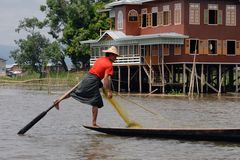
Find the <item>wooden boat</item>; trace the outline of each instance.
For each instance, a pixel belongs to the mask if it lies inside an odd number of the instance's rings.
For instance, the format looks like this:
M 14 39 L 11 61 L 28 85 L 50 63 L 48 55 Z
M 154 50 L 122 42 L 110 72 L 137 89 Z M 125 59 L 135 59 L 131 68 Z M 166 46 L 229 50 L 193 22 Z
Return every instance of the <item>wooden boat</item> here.
M 223 141 L 236 142 L 240 142 L 240 129 L 229 128 L 225 129 L 219 129 L 213 128 L 209 129 L 201 128 L 188 129 L 178 128 L 172 129 L 174 128 L 106 128 L 100 127 L 84 126 L 85 128 L 99 132 L 101 132 L 107 134 L 120 136 L 139 137 L 154 138 L 175 139 L 195 140 L 212 141 Z

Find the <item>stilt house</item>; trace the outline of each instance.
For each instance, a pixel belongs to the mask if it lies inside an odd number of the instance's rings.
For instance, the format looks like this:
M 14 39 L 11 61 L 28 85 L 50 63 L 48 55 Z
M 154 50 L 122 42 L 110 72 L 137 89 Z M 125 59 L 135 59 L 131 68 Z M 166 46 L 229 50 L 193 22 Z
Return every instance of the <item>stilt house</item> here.
M 104 32 L 98 40 L 88 40 L 81 42 L 90 44 L 92 51 L 90 63 L 92 65 L 97 58 L 103 55 L 100 51 L 112 45 L 118 47 L 120 55 L 114 65 L 115 74 L 113 78 L 115 91 L 157 93 L 164 93 L 173 91 L 186 93 L 191 92 L 205 93 L 208 92 L 239 92 L 239 85 L 240 45 L 240 0 L 119 0 L 106 5 L 110 16 L 114 21 L 115 27 Z

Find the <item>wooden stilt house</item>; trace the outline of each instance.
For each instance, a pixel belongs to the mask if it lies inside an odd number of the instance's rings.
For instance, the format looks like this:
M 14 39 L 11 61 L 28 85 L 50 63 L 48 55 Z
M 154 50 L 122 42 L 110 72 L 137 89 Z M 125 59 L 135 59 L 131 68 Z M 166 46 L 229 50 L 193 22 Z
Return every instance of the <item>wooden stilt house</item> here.
M 87 40 L 82 42 L 91 46 L 92 50 L 91 61 L 91 66 L 97 58 L 102 55 L 101 51 L 112 45 L 118 46 L 120 56 L 114 64 L 115 74 L 113 78 L 114 86 L 117 91 L 133 92 L 164 93 L 173 91 L 186 93 L 195 92 L 201 93 L 208 92 L 239 92 L 239 88 L 240 43 L 240 2 L 237 0 L 222 0 L 220 1 L 212 0 L 131 0 L 119 0 L 106 5 L 110 16 L 115 21 L 115 28 L 104 32 L 98 40 Z

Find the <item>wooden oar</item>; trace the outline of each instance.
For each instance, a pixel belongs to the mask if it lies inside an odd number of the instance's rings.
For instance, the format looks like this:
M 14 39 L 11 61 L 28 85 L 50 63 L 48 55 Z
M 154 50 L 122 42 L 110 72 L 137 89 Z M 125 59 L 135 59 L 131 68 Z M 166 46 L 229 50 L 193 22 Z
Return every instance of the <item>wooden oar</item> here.
M 56 102 L 45 111 L 40 114 L 36 117 L 23 128 L 16 134 L 23 135 L 25 133 L 31 128 L 40 120 L 45 116 L 48 112 L 49 111 L 53 108 L 54 108 L 55 104 L 60 102 L 68 96 L 80 83 L 80 82 L 72 88 L 58 99 L 58 101 Z

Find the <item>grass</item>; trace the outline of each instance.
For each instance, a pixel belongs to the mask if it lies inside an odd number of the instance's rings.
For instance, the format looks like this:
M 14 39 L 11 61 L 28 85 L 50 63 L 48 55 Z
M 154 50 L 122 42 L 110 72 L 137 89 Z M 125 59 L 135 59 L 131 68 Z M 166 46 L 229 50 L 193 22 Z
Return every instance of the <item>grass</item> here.
M 63 72 L 51 72 L 47 74 L 46 74 L 44 78 L 39 78 L 41 74 L 33 72 L 29 73 L 25 73 L 22 75 L 11 77 L 6 76 L 0 77 L 0 84 L 3 83 L 12 83 L 10 84 L 19 83 L 28 83 L 41 84 L 60 85 L 64 85 L 73 86 L 78 83 L 86 72 L 85 71 L 71 72 L 67 72 L 61 71 Z

